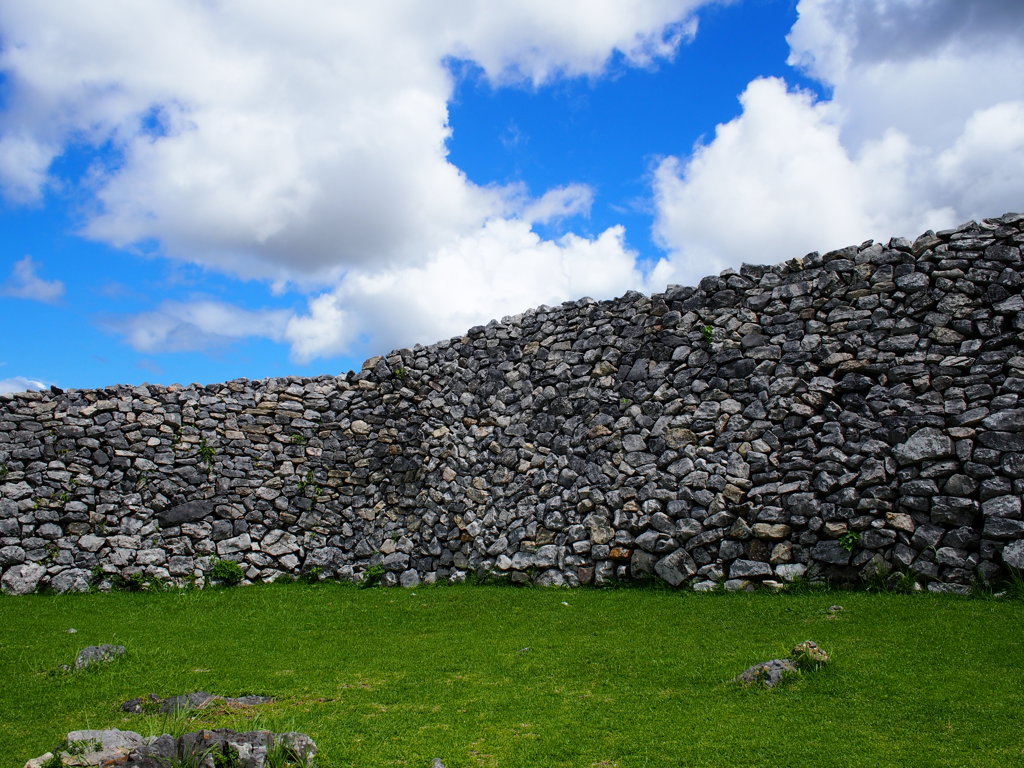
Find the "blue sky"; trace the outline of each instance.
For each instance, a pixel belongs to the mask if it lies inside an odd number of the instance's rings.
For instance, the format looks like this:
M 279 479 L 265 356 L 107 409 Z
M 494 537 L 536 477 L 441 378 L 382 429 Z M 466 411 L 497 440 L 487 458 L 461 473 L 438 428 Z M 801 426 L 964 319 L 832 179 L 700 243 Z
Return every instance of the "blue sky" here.
M 453 336 L 473 325 L 539 305 L 688 283 L 744 262 L 769 263 L 893 234 L 906 236 L 1024 207 L 1024 3 L 1013 0 L 596 0 L 500 3 L 471 0 L 352 2 L 196 2 L 101 0 L 79 5 L 42 0 L 0 6 L 0 315 L 6 330 L 0 350 L 0 390 L 226 380 L 345 372 L 373 354 Z

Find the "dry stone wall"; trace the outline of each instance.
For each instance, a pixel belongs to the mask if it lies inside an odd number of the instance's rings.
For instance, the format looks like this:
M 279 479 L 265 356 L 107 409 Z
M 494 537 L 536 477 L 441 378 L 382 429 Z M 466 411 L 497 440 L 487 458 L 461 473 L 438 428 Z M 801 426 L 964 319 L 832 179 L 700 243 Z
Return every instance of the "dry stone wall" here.
M 205 579 L 217 558 L 238 561 L 251 581 L 301 574 L 359 580 L 371 568 L 387 585 L 460 580 L 469 575 L 569 586 L 649 577 L 700 589 L 786 581 L 805 574 L 854 579 L 889 571 L 905 573 L 936 590 L 964 591 L 977 579 L 993 580 L 1024 564 L 1024 296 L 1024 215 L 1008 215 L 946 231 L 806 256 L 774 267 L 748 266 L 649 297 L 632 292 L 612 301 L 581 300 L 472 328 L 462 337 L 369 360 L 360 372 L 334 377 L 23 393 L 0 398 L 0 584 L 8 592 L 79 590 L 147 579 L 183 584 Z

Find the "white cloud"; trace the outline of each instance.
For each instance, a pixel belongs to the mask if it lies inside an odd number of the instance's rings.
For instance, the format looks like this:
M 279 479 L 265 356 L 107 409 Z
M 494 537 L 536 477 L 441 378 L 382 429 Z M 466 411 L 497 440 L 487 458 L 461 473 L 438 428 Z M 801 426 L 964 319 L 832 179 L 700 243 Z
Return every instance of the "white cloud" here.
M 537 200 L 526 200 L 519 215 L 522 220 L 529 223 L 546 223 L 558 221 L 578 215 L 589 214 L 593 201 L 593 190 L 586 185 L 576 184 L 550 190 Z
M 165 302 L 154 310 L 106 324 L 142 352 L 209 348 L 248 336 L 285 340 L 298 361 L 342 353 L 368 334 L 378 344 L 434 340 L 499 315 L 591 293 L 609 296 L 641 282 L 619 227 L 591 239 L 572 235 L 545 241 L 530 226 L 557 223 L 589 212 L 593 190 L 571 180 L 532 199 L 520 185 L 499 188 L 474 185 L 447 158 L 448 103 L 453 91 L 452 61 L 473 61 L 493 85 L 535 87 L 561 77 L 600 77 L 612 59 L 643 67 L 669 56 L 697 31 L 693 10 L 714 0 L 525 0 L 509 3 L 469 0 L 359 2 L 327 0 L 225 0 L 215 3 L 182 3 L 175 0 L 97 0 L 76 13 L 57 0 L 0 4 L 5 43 L 0 61 L 9 83 L 8 107 L 0 119 L 0 179 L 10 200 L 38 199 L 52 183 L 51 162 L 68 148 L 114 147 L 116 157 L 99 157 L 84 182 L 93 197 L 82 231 L 89 237 L 121 247 L 157 242 L 163 254 L 239 277 L 266 280 L 278 295 L 290 285 L 317 291 L 304 314 L 244 309 L 209 301 Z
M 300 363 L 352 353 L 359 340 L 372 339 L 375 350 L 404 347 L 458 335 L 470 327 L 542 304 L 553 305 L 585 296 L 607 298 L 644 285 L 644 278 L 636 266 L 636 255 L 625 246 L 623 228 L 613 226 L 592 240 L 569 233 L 556 241 L 542 239 L 531 228 L 529 219 L 493 219 L 476 232 L 444 246 L 419 265 L 381 269 L 352 269 L 335 288 L 311 298 L 304 313 L 281 310 L 249 310 L 214 300 L 165 301 L 154 311 L 107 319 L 104 324 L 109 331 L 120 335 L 137 351 L 151 353 L 216 349 L 245 338 L 265 338 L 290 344 L 292 358 Z M 558 203 L 536 201 L 542 210 L 561 209 L 566 203 L 561 192 L 554 194 Z M 574 192 L 564 193 L 570 201 Z
M 843 141 L 856 150 L 861 143 L 892 128 L 909 135 L 914 142 L 936 149 L 950 145 L 962 133 L 966 120 L 978 110 L 1001 102 L 1024 99 L 1024 26 L 1024 5 L 1016 0 L 800 0 L 798 20 L 788 38 L 791 48 L 790 61 L 833 89 L 832 103 L 843 112 Z
M 281 342 L 290 314 L 285 310 L 246 310 L 227 303 L 209 300 L 184 301 L 165 301 L 155 310 L 129 316 L 109 317 L 101 321 L 108 331 L 122 336 L 137 351 L 148 353 L 179 352 L 217 348 L 245 338 L 266 338 Z
M 35 391 L 47 389 L 48 385 L 41 381 L 20 376 L 10 377 L 11 378 L 0 379 L 0 394 L 29 391 Z
M 65 291 L 65 286 L 63 282 L 58 280 L 46 280 L 39 277 L 36 273 L 37 266 L 31 256 L 27 255 L 14 264 L 10 275 L 6 281 L 0 285 L 0 295 L 51 303 L 56 301 L 62 297 Z
M 383 348 L 403 347 L 457 335 L 474 325 L 518 313 L 538 304 L 556 304 L 587 295 L 602 299 L 642 286 L 642 277 L 636 268 L 635 255 L 624 246 L 622 227 L 610 228 L 593 240 L 570 234 L 555 242 L 542 239 L 523 221 L 494 220 L 477 232 L 442 248 L 426 264 L 383 272 L 352 272 L 335 290 L 311 300 L 308 314 L 292 319 L 286 333 L 298 361 L 341 353 L 359 334 L 371 334 Z
M 96 1 L 86 11 L 72 12 L 61 2 L 43 1 L 0 6 L 0 21 L 6 37 L 0 65 L 10 76 L 11 96 L 0 126 L 0 173 L 12 197 L 39 196 L 50 160 L 72 142 L 95 146 L 111 140 L 122 157 L 91 172 L 96 205 L 83 230 L 91 237 L 122 247 L 156 239 L 171 257 L 203 264 L 233 275 L 277 281 L 334 281 L 353 266 L 410 264 L 480 227 L 490 217 L 509 214 L 505 194 L 473 185 L 446 157 L 447 105 L 453 82 L 444 62 L 451 57 L 472 58 L 496 84 L 522 80 L 537 84 L 558 76 L 600 74 L 615 51 L 638 66 L 669 55 L 695 27 L 687 14 L 705 0 L 579 0 L 555 3 L 538 0 L 496 4 L 480 0 L 398 1 L 367 3 L 302 0 L 288 4 L 232 0 L 216 3 Z
M 1002 213 L 1004 208 L 1016 204 L 1018 209 L 1024 204 L 1024 101 L 1001 103 L 987 109 L 979 110 L 968 119 L 962 134 L 951 147 L 939 155 L 937 165 L 937 178 L 947 188 L 955 192 L 957 196 L 952 203 L 957 210 L 977 212 Z
M 696 150 L 685 166 L 675 158 L 664 159 L 655 172 L 655 193 L 659 214 L 656 237 L 670 250 L 685 242 L 685 265 L 677 259 L 676 277 L 687 284 L 738 261 L 764 263 L 804 253 L 816 243 L 845 244 L 865 233 L 867 222 L 863 217 L 851 217 L 865 191 L 856 169 L 839 142 L 838 131 L 826 107 L 814 104 L 809 94 L 787 92 L 784 82 L 773 78 L 753 81 L 741 97 L 743 116 L 717 128 L 713 142 Z M 800 243 L 811 244 L 801 251 Z
M 791 61 L 832 89 L 830 98 L 817 102 L 810 94 L 787 89 L 781 80 L 761 79 L 751 82 L 741 97 L 743 114 L 718 128 L 711 143 L 697 147 L 689 159 L 665 158 L 656 169 L 654 183 L 658 214 L 654 232 L 672 256 L 655 270 L 657 278 L 686 282 L 744 261 L 766 263 L 892 234 L 916 235 L 925 229 L 947 227 L 967 220 L 1019 208 L 1024 197 L 1024 77 L 1024 7 L 1020 3 L 949 0 L 800 0 L 798 21 L 790 34 Z

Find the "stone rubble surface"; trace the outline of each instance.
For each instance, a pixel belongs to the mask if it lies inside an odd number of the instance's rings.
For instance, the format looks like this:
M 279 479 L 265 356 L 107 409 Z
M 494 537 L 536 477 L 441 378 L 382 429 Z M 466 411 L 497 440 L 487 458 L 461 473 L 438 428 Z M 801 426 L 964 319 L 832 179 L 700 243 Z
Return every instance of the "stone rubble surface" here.
M 278 744 L 284 744 L 296 756 L 304 760 L 307 768 L 313 768 L 317 747 L 308 735 L 296 732 L 274 733 L 267 731 L 237 732 L 225 729 L 203 730 L 175 738 L 167 734 L 158 737 L 146 738 L 135 732 L 116 729 L 101 730 L 81 730 L 68 733 L 66 743 L 77 746 L 76 752 L 58 751 L 64 766 L 120 766 L 124 768 L 166 768 L 170 765 L 187 764 L 202 768 L 225 766 L 232 768 L 264 768 L 268 765 L 267 754 Z M 42 768 L 53 758 L 54 752 L 27 761 L 24 768 Z
M 355 580 L 383 568 L 382 584 L 407 586 L 479 576 L 562 587 L 650 577 L 677 587 L 741 589 L 815 576 L 854 580 L 888 570 L 906 573 L 934 590 L 965 592 L 974 581 L 999 579 L 1024 562 L 1024 350 L 1024 215 L 1011 214 L 908 240 L 864 244 L 771 266 L 747 266 L 648 297 L 632 291 L 609 302 L 584 299 L 476 326 L 460 337 L 367 360 L 361 371 L 338 376 L 23 393 L 0 396 L 0 590 L 19 595 L 40 589 L 79 591 L 147 580 L 201 584 L 217 558 L 238 561 L 250 582 L 297 574 Z

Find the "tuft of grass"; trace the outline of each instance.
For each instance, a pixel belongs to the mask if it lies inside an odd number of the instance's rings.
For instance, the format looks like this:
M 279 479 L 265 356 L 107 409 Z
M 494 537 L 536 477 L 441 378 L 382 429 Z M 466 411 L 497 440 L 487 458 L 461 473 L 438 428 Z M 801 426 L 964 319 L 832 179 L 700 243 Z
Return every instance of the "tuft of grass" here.
M 1007 597 L 1014 600 L 1024 601 L 1024 575 L 1019 571 L 1011 569 L 1010 575 L 1006 582 L 1004 591 Z
M 228 586 L 233 586 L 238 584 L 245 578 L 245 572 L 241 565 L 237 562 L 226 559 L 213 559 L 209 575 L 212 580 Z
M 302 731 L 316 740 L 320 767 L 427 765 L 437 756 L 452 768 L 485 765 L 572 768 L 600 765 L 633 768 L 741 766 L 828 768 L 930 766 L 992 768 L 1022 764 L 1021 713 L 1024 709 L 1024 603 L 1012 600 L 974 600 L 951 595 L 842 592 L 705 594 L 637 589 L 571 591 L 487 586 L 363 590 L 329 581 L 255 586 L 245 589 L 0 597 L 0 765 L 21 765 L 75 729 L 115 727 L 147 734 L 227 727 L 239 730 Z M 782 656 L 810 636 L 831 654 L 829 666 L 775 690 L 742 689 L 729 682 L 752 663 Z M 229 696 L 257 693 L 274 697 L 273 703 L 247 709 L 220 707 L 175 716 L 121 712 L 121 702 L 152 692 L 165 696 L 197 690 Z M 48 674 L 84 646 L 108 642 L 126 645 L 129 653 L 122 662 L 85 674 Z M 842 621 L 830 620 L 829 605 L 843 603 Z

